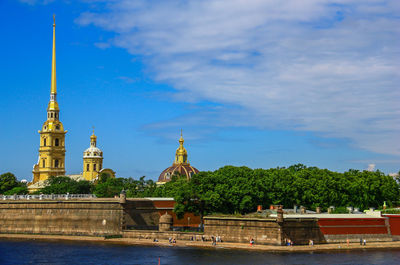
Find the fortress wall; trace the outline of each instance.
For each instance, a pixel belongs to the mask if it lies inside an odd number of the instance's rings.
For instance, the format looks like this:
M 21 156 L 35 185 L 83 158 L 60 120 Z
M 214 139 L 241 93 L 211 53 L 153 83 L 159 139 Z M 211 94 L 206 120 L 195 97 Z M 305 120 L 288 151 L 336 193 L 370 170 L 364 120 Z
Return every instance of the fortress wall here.
M 391 235 L 397 237 L 395 238 L 400 238 L 400 214 L 383 214 L 384 217 L 387 218 L 389 223 Z
M 365 239 L 369 242 L 378 242 L 399 240 L 400 237 L 396 235 L 397 231 L 397 225 L 400 219 L 394 217 L 390 219 L 391 226 L 395 233 L 391 235 L 385 223 L 385 218 L 317 218 L 285 218 L 282 223 L 278 223 L 275 218 L 264 218 L 266 219 L 250 218 L 220 217 L 204 217 L 204 234 L 210 236 L 220 236 L 225 242 L 233 242 L 248 243 L 252 237 L 257 244 L 267 244 L 280 245 L 284 243 L 286 239 L 290 239 L 296 245 L 301 245 L 308 244 L 311 239 L 315 244 L 328 243 L 346 243 L 348 239 L 351 242 L 359 242 L 360 238 Z
M 110 201 L 96 199 L 94 200 L 38 201 L 0 201 L 0 233 L 17 233 L 40 234 L 75 235 L 110 235 L 121 234 L 122 230 L 121 227 L 123 212 L 123 208 L 116 200 Z
M 176 231 L 169 231 L 163 232 L 151 230 L 127 230 L 123 231 L 123 237 L 125 238 L 144 239 L 150 239 L 167 240 L 170 238 L 174 239 L 174 238 L 179 241 L 191 241 L 192 237 L 194 241 L 201 241 L 202 235 L 201 233 L 180 232 Z M 209 241 L 210 239 L 208 236 L 207 240 Z
M 221 217 L 204 217 L 204 234 L 207 236 L 220 236 L 224 242 L 232 242 L 249 243 L 252 237 L 257 244 L 281 245 L 281 226 L 277 223 L 275 218 L 264 219 L 250 218 Z
M 177 219 L 176 215 L 172 211 L 174 202 L 162 201 L 156 202 L 146 199 L 126 199 L 126 202 L 121 204 L 118 198 L 108 199 L 93 198 L 87 199 L 31 200 L 0 200 L 0 233 L 19 233 L 42 234 L 73 235 L 117 235 L 121 234 L 123 229 L 149 230 L 149 229 L 158 230 L 159 219 L 161 215 L 167 212 L 173 216 L 174 220 L 174 226 L 179 227 L 198 227 L 201 218 L 190 213 L 185 214 L 184 219 Z
M 285 219 L 282 228 L 283 232 L 282 233 L 282 240 L 288 239 L 292 240 L 296 245 L 304 245 L 309 244 L 309 240 L 313 240 L 314 244 L 319 244 L 326 243 L 326 239 L 320 228 L 318 224 L 318 219 L 310 218 L 292 218 L 288 219 Z

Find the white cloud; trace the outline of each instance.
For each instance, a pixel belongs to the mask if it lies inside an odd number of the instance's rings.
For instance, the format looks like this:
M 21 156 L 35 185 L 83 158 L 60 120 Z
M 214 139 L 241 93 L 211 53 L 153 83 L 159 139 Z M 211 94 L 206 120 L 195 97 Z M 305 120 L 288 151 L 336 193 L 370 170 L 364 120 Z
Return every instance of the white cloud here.
M 176 89 L 175 99 L 195 102 L 205 100 L 239 107 L 234 111 L 225 107 L 213 110 L 213 120 L 221 126 L 254 126 L 264 128 L 282 128 L 317 132 L 324 136 L 350 139 L 357 147 L 380 153 L 400 155 L 400 88 L 400 21 L 397 15 L 400 10 L 399 1 L 338 1 L 316 0 L 291 1 L 243 0 L 220 1 L 216 0 L 190 1 L 127 1 L 110 1 L 106 4 L 104 13 L 84 12 L 76 21 L 82 25 L 92 24 L 115 33 L 115 38 L 106 42 L 126 49 L 132 54 L 141 56 L 157 81 L 168 83 Z M 204 110 L 196 120 L 209 121 L 210 111 Z

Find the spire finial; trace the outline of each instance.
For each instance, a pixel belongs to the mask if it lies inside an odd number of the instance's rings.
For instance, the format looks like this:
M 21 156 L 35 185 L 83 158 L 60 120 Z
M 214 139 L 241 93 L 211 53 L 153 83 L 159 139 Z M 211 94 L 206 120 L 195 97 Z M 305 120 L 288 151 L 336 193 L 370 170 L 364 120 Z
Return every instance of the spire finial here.
M 182 136 L 182 128 L 181 130 L 181 138 Z
M 53 25 L 55 28 L 55 16 L 57 15 L 53 14 Z
M 95 126 L 92 126 L 92 134 L 95 135 Z

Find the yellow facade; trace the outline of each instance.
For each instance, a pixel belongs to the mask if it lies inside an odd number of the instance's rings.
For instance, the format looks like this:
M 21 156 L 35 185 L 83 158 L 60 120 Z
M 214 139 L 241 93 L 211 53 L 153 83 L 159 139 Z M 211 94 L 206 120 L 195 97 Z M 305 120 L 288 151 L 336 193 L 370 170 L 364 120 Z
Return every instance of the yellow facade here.
M 40 137 L 39 157 L 37 164 L 34 165 L 33 170 L 33 184 L 39 181 L 47 180 L 51 176 L 65 175 L 65 134 L 67 133 L 59 119 L 59 107 L 57 102 L 56 73 L 55 35 L 55 22 L 54 20 L 53 29 L 53 42 L 52 61 L 51 84 L 50 102 L 49 102 L 47 110 L 47 119 L 44 123 L 41 130 L 39 131 Z
M 98 148 L 97 147 L 97 138 L 94 134 L 94 131 L 92 135 L 90 138 L 90 147 L 84 151 L 83 160 L 83 178 L 89 181 L 93 181 L 94 180 L 98 177 L 99 173 L 102 169 L 103 159 L 103 155 L 102 151 Z

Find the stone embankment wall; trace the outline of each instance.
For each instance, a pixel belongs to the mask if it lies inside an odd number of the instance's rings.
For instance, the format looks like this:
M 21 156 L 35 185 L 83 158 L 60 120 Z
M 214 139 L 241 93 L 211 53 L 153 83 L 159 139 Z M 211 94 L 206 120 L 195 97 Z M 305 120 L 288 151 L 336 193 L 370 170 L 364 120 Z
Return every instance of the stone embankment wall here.
M 42 234 L 73 235 L 91 235 L 95 236 L 112 235 L 121 235 L 124 229 L 149 230 L 151 229 L 158 230 L 159 220 L 160 216 L 166 212 L 170 212 L 176 220 L 176 216 L 172 211 L 174 202 L 160 200 L 156 201 L 147 199 L 125 199 L 122 203 L 119 198 L 102 199 L 98 198 L 82 199 L 64 199 L 42 199 L 0 200 L 0 233 L 19 233 Z M 180 222 L 174 223 L 174 227 L 199 227 L 200 218 L 188 212 Z
M 119 204 L 117 200 L 106 200 L 96 199 L 94 200 L 76 200 L 54 201 L 41 201 L 37 200 L 33 201 L 0 201 L 0 233 L 18 233 L 41 234 L 74 235 L 114 235 L 122 233 L 123 207 Z
M 318 224 L 318 219 L 314 218 L 292 218 L 290 219 L 285 219 L 282 225 L 282 236 L 283 240 L 288 239 L 292 241 L 297 245 L 304 245 L 309 244 L 309 240 L 313 240 L 314 244 L 326 243 L 326 239 L 320 228 Z
M 284 222 L 278 223 L 276 218 L 246 218 L 224 217 L 204 217 L 204 231 L 205 235 L 210 236 L 212 235 L 221 237 L 224 242 L 235 242 L 248 243 L 252 239 L 258 244 L 283 245 L 286 239 L 290 239 L 297 244 L 308 244 L 309 240 L 313 240 L 315 244 L 326 242 L 320 230 L 316 219 L 295 219 L 285 220 Z
M 123 232 L 123 237 L 125 238 L 144 239 L 151 239 L 166 240 L 170 238 L 178 240 L 189 241 L 193 240 L 194 241 L 202 241 L 202 233 L 179 232 L 175 231 L 171 231 L 163 232 L 152 230 L 126 230 L 124 231 Z M 210 240 L 210 236 L 205 239 Z
M 281 227 L 276 221 L 276 218 L 265 218 L 261 219 L 255 218 L 246 218 L 224 217 L 204 217 L 204 234 L 207 236 L 220 236 L 224 242 L 233 242 L 248 243 L 252 238 L 259 244 L 265 244 L 280 245 L 282 240 L 280 231 Z
M 348 239 L 351 242 L 359 242 L 360 238 L 365 239 L 369 242 L 378 242 L 400 240 L 400 215 L 384 215 L 384 217 L 370 217 L 363 215 L 346 218 L 346 215 L 333 217 L 321 216 L 320 218 L 306 217 L 296 217 L 284 218 L 283 221 L 278 222 L 277 218 L 245 218 L 223 217 L 204 217 L 204 231 L 205 235 L 221 236 L 224 241 L 247 243 L 253 238 L 257 244 L 270 244 L 279 245 L 284 244 L 285 239 L 289 239 L 297 245 L 308 244 L 311 239 L 315 244 L 328 243 L 346 243 Z

